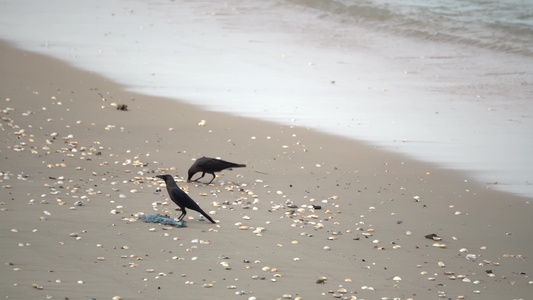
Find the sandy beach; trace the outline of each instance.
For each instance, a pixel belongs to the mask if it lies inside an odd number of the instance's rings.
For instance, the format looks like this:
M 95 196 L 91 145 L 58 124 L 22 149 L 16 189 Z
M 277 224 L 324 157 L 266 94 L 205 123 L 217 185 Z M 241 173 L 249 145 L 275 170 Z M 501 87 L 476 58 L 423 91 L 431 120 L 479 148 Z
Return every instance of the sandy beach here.
M 411 160 L 365 144 L 296 127 L 285 126 L 203 110 L 176 101 L 125 92 L 123 87 L 95 74 L 80 71 L 52 58 L 17 50 L 2 42 L 0 46 L 1 64 L 1 196 L 0 249 L 3 259 L 0 271 L 0 296 L 5 299 L 393 299 L 528 299 L 533 294 L 531 229 L 533 210 L 528 199 L 492 190 L 466 180 L 460 173 Z M 202 222 L 199 214 L 189 210 L 185 229 L 139 221 L 138 214 L 167 214 L 176 218 L 180 213 L 169 199 L 158 174 L 173 174 L 179 183 L 218 223 Z M 223 171 L 211 184 L 186 182 L 186 172 L 195 159 L 204 156 L 217 157 L 234 162 L 248 164 L 246 168 Z M 116 109 L 125 104 L 128 110 Z

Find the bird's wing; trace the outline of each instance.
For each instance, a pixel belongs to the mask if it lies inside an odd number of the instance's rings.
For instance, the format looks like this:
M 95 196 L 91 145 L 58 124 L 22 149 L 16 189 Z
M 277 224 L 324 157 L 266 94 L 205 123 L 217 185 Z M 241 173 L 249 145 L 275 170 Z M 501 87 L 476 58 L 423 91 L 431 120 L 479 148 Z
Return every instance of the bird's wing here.
M 208 158 L 206 159 L 201 160 L 203 161 L 198 161 L 198 166 L 202 168 L 207 171 L 208 170 L 213 172 L 217 172 L 228 168 L 235 167 L 239 166 L 239 164 L 217 159 Z
M 172 200 L 179 206 L 183 206 L 187 208 L 193 209 L 195 210 L 199 208 L 198 204 L 187 194 L 179 188 L 173 188 L 169 193 Z

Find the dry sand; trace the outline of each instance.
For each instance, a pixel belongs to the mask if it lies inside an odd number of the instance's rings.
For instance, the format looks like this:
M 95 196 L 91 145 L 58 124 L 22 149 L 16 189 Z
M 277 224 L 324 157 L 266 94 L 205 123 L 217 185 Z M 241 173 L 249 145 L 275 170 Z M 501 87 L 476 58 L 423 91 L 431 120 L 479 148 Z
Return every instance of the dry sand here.
M 329 299 L 527 299 L 533 296 L 531 226 L 532 209 L 527 199 L 494 191 L 466 181 L 464 175 L 388 153 L 375 147 L 298 128 L 206 111 L 174 101 L 124 92 L 123 87 L 98 76 L 77 70 L 56 60 L 13 49 L 1 43 L 1 149 L 1 244 L 0 297 L 7 299 L 111 299 L 117 295 L 123 299 Z M 179 214 L 165 192 L 157 192 L 162 183 L 153 176 L 167 172 L 182 179 L 179 183 L 219 224 L 201 221 L 197 212 L 189 211 L 186 229 L 135 220 L 139 213 Z M 224 172 L 210 185 L 182 181 L 194 159 L 205 155 L 247 164 L 247 168 Z M 441 241 L 426 239 L 427 234 L 440 235 Z M 117 110 L 115 105 L 127 104 L 128 111 Z M 475 261 L 465 258 L 475 254 Z

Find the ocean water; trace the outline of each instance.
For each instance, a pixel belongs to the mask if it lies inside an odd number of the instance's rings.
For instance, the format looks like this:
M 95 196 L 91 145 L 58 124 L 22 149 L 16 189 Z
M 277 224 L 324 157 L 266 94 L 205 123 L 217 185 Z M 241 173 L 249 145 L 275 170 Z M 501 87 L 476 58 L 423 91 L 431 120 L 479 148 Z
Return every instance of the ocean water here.
M 194 1 L 84 0 L 19 0 L 0 2 L 0 38 L 22 49 L 48 55 L 65 61 L 79 68 L 98 73 L 148 97 L 155 95 L 169 97 L 207 109 L 314 129 L 366 142 L 386 150 L 462 171 L 466 180 L 477 181 L 482 186 L 533 198 L 533 9 L 533 2 L 516 0 L 423 0 L 271 0 Z

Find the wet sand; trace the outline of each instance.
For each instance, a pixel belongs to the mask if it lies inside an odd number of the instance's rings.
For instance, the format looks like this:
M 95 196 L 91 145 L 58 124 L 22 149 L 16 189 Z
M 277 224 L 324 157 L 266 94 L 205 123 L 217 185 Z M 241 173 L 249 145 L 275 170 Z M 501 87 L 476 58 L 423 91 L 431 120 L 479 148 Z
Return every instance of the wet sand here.
M 0 42 L 1 63 L 2 141 L 0 249 L 3 259 L 0 271 L 0 292 L 4 299 L 113 299 L 279 299 L 333 299 L 526 299 L 533 294 L 531 228 L 533 211 L 527 199 L 503 193 L 466 181 L 462 174 L 385 152 L 373 146 L 298 128 L 206 111 L 169 99 L 157 98 L 125 92 L 123 87 L 91 73 L 79 71 L 53 59 L 13 49 Z M 186 229 L 137 221 L 139 213 L 179 215 L 156 175 L 166 173 L 176 176 L 178 182 L 218 223 L 203 222 L 197 212 L 189 211 Z M 205 155 L 245 164 L 249 167 L 221 172 L 212 184 L 185 182 L 187 171 L 194 159 Z M 437 241 L 424 237 L 430 234 L 438 235 Z M 127 105 L 127 110 L 117 110 L 118 105 Z

